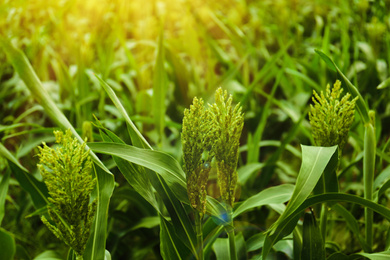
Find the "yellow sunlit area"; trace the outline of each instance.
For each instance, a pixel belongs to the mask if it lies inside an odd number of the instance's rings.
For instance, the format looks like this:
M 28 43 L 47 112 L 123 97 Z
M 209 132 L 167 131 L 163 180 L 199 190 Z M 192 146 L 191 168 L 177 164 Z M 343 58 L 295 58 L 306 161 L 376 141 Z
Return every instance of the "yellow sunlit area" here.
M 310 260 L 390 259 L 390 12 L 390 0 L 54 0 L 0 0 L 0 260 L 51 260 L 216 259 Z

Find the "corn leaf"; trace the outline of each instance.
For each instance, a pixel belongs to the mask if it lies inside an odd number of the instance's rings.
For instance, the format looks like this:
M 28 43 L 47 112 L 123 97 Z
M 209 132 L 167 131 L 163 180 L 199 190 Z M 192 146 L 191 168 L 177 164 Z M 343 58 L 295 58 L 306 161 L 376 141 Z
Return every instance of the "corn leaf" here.
M 290 224 L 288 229 L 284 226 L 279 226 L 287 219 L 298 220 L 299 216 L 292 217 L 292 213 L 304 202 L 313 190 L 328 164 L 327 172 L 330 172 L 334 170 L 337 164 L 337 146 L 329 147 L 324 147 L 306 146 L 302 145 L 302 162 L 300 171 L 298 175 L 294 191 L 290 201 L 289 202 L 286 209 L 276 222 L 273 224 L 268 232 L 267 238 L 264 245 L 263 254 L 264 260 L 272 246 L 283 237 L 291 233 L 295 226 L 295 222 L 287 222 Z
M 160 146 L 162 143 L 162 139 L 164 135 L 165 119 L 165 114 L 166 108 L 165 103 L 165 99 L 167 87 L 167 78 L 166 73 L 164 67 L 164 59 L 165 61 L 163 38 L 164 38 L 163 34 L 163 30 L 161 30 L 159 38 L 158 46 L 157 51 L 157 56 L 154 69 L 153 86 L 153 113 L 155 122 L 155 126 L 157 130 L 159 136 L 159 140 Z
M 284 203 L 290 199 L 294 189 L 294 186 L 290 184 L 283 184 L 278 186 L 268 188 L 251 197 L 247 199 L 235 210 L 233 214 L 233 218 L 234 218 L 243 213 L 249 210 L 263 205 L 272 204 Z
M 355 195 L 340 193 L 325 193 L 323 194 L 315 195 L 308 198 L 300 205 L 296 209 L 290 213 L 288 218 L 285 218 L 280 221 L 277 226 L 276 229 L 272 235 L 267 235 L 263 250 L 267 250 L 269 252 L 270 248 L 265 248 L 272 246 L 274 242 L 280 239 L 275 239 L 278 235 L 283 234 L 289 234 L 295 226 L 299 218 L 305 209 L 312 207 L 320 203 L 331 202 L 335 202 L 339 203 L 341 202 L 354 203 L 365 207 L 369 209 L 378 213 L 388 220 L 390 220 L 390 209 L 366 199 L 360 197 Z
M 89 146 L 94 152 L 107 154 L 119 157 L 130 162 L 137 164 L 154 171 L 161 175 L 176 196 L 180 201 L 188 203 L 188 198 L 186 190 L 186 182 L 185 175 L 178 162 L 170 155 L 163 152 L 139 148 L 125 144 L 101 142 L 99 143 L 88 143 Z

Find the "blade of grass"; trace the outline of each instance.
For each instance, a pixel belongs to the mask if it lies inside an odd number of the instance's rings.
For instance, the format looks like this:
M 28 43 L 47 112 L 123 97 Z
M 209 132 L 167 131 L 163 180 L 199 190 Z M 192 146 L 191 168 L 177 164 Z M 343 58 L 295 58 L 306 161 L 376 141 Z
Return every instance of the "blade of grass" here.
M 159 137 L 158 143 L 161 148 L 163 140 L 164 135 L 165 119 L 165 114 L 166 108 L 165 103 L 165 99 L 167 88 L 167 80 L 166 73 L 164 67 L 165 54 L 164 53 L 164 40 L 163 30 L 161 30 L 159 38 L 158 46 L 157 51 L 157 56 L 154 69 L 153 86 L 153 113 L 155 122 L 155 126 L 157 130 Z
M 10 173 L 8 170 L 2 177 L 0 184 L 0 227 L 5 214 L 5 206 L 6 198 L 8 190 L 10 177 Z
M 118 98 L 115 93 L 109 85 L 99 77 L 96 75 L 97 78 L 116 107 L 120 113 L 124 118 L 130 128 L 129 132 L 133 143 L 135 146 L 145 148 L 151 149 L 153 150 L 151 146 L 150 145 L 139 131 L 133 122 L 128 115 L 125 109 Z

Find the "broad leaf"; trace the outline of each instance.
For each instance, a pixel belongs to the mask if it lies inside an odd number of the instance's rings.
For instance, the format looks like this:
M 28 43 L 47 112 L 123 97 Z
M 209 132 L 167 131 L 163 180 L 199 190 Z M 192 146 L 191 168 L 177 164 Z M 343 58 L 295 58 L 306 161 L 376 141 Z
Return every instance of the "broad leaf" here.
M 328 166 L 329 171 L 333 171 L 337 164 L 337 146 L 329 147 L 324 147 L 306 146 L 302 145 L 302 162 L 300 171 L 298 175 L 295 188 L 291 199 L 288 204 L 286 209 L 276 222 L 270 228 L 263 250 L 263 258 L 266 259 L 266 257 L 273 244 L 279 240 L 284 236 L 292 232 L 295 226 L 295 224 L 290 223 L 287 230 L 286 226 L 279 226 L 287 219 L 297 221 L 299 217 L 290 215 L 303 203 L 313 190 L 325 169 L 330 162 L 329 168 Z

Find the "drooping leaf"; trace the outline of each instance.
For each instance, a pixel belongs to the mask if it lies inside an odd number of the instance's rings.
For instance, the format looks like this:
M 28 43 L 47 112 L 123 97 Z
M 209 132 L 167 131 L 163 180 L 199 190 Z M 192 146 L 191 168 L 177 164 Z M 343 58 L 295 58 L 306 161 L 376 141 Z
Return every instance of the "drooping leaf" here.
M 107 154 L 119 157 L 130 162 L 137 164 L 154 171 L 161 175 L 175 194 L 178 199 L 184 202 L 188 202 L 186 187 L 185 175 L 178 162 L 173 157 L 168 154 L 163 152 L 137 148 L 129 145 L 116 143 L 108 143 L 103 142 L 99 143 L 87 143 L 94 152 Z

